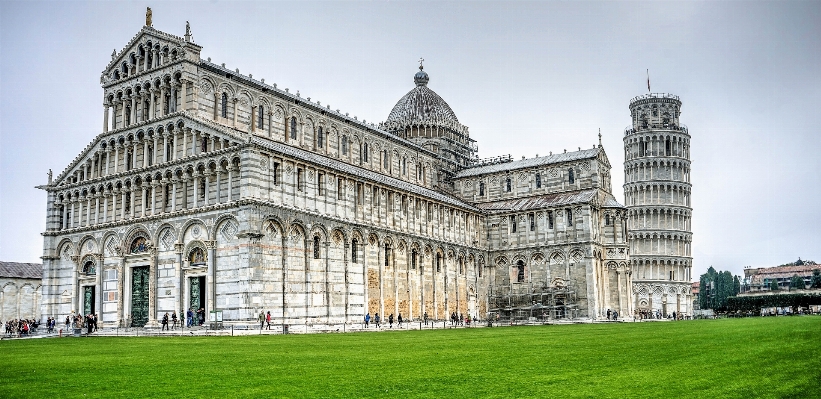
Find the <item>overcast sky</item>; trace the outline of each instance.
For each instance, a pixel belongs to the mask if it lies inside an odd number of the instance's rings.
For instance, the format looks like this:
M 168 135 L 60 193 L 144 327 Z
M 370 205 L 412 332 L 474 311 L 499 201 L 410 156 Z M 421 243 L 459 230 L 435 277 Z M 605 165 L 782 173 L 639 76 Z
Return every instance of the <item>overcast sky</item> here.
M 676 93 L 683 101 L 681 119 L 692 135 L 693 275 L 697 277 L 710 266 L 740 274 L 744 266 L 773 266 L 801 258 L 821 261 L 821 145 L 819 141 L 821 94 L 821 2 L 618 2 L 440 3 L 402 2 L 249 3 L 241 2 L 11 2 L 1 1 L 0 14 L 0 261 L 40 262 L 47 195 L 33 186 L 46 183 L 50 167 L 56 176 L 102 131 L 102 90 L 98 82 L 114 48 L 120 51 L 145 23 L 145 6 L 152 6 L 154 28 L 181 36 L 189 20 L 196 43 L 204 47 L 201 56 L 274 84 L 375 123 L 385 119 L 396 102 L 412 87 L 420 56 L 430 77 L 429 87 L 445 99 L 478 144 L 480 158 L 511 153 L 515 159 L 594 146 L 599 128 L 612 168 L 614 195 L 623 203 L 623 130 L 630 122 L 628 100 L 647 91 L 645 74 L 648 68 L 653 92 Z

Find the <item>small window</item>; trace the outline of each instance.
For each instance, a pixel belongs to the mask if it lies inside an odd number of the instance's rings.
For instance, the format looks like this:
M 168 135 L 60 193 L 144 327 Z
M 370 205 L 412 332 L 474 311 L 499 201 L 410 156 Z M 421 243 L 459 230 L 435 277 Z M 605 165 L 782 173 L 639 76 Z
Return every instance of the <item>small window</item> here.
M 389 267 L 390 265 L 390 260 L 391 250 L 389 244 L 385 244 L 384 254 L 385 252 L 384 261 L 384 265 L 385 267 Z
M 438 253 L 437 252 L 436 259 L 436 273 L 441 272 L 441 265 L 442 255 Z
M 575 182 L 574 170 L 571 168 L 569 169 L 568 170 L 568 178 L 569 184 L 574 184 Z
M 226 93 L 222 93 L 221 100 L 221 117 L 223 118 L 227 118 L 228 97 Z
M 317 134 L 317 148 L 321 149 L 324 148 L 324 135 L 323 128 L 319 126 Z
M 416 249 L 414 249 L 412 250 L 411 263 L 411 269 L 416 269 L 417 259 L 417 253 Z
M 201 199 L 204 199 L 206 194 L 206 183 L 205 178 L 201 178 L 199 182 L 199 195 Z
M 608 226 L 610 225 L 610 215 L 608 214 L 606 215 L 605 216 L 605 225 Z
M 96 275 L 96 268 L 94 262 L 90 261 L 89 261 L 87 262 L 86 262 L 83 268 L 83 274 L 88 275 Z
M 511 178 L 506 178 L 506 192 L 511 192 L 512 188 Z
M 568 226 L 573 226 L 573 219 L 572 210 L 570 209 L 566 209 L 567 225 Z
M 300 168 L 297 169 L 296 180 L 296 187 L 298 191 L 302 191 L 302 180 L 303 182 L 302 176 L 303 170 Z
M 516 233 L 517 231 L 517 229 L 516 216 L 510 216 L 510 225 L 511 233 Z
M 404 158 L 403 156 L 402 163 L 402 173 L 403 175 L 407 175 L 406 160 L 405 156 Z
M 480 182 L 479 185 L 479 194 L 480 196 L 484 196 L 485 194 L 485 184 L 484 182 Z
M 297 139 L 297 122 L 296 117 L 291 117 L 290 124 L 290 139 L 295 140 Z
M 208 151 L 207 149 L 208 139 L 204 137 L 202 138 L 201 139 L 201 143 L 200 148 L 202 153 L 204 153 Z
M 258 109 L 257 128 L 260 129 L 264 129 L 264 106 L 259 104 Z
M 549 229 L 553 229 L 554 227 L 554 218 L 553 211 L 549 211 L 547 212 L 548 216 L 548 227 Z
M 320 240 L 319 236 L 315 236 L 313 240 L 313 255 L 314 259 L 320 259 Z
M 533 213 L 531 213 L 528 215 L 529 219 L 530 231 L 535 231 L 535 214 Z
M 541 188 L 542 182 L 540 173 L 536 173 L 536 189 Z
M 363 162 L 367 163 L 368 161 L 368 144 L 364 142 L 363 147 L 362 154 Z
M 358 256 L 357 258 L 358 252 L 357 248 L 358 246 L 358 241 L 355 237 L 351 242 L 351 262 L 354 263 L 358 263 Z
M 317 195 L 323 195 L 324 193 L 324 188 L 323 184 L 324 180 L 324 173 L 317 173 Z
M 348 141 L 347 136 L 343 136 L 342 139 L 342 153 L 343 155 L 347 155 L 348 151 Z
M 389 163 L 387 150 L 383 150 L 382 157 L 383 163 L 383 167 L 384 169 L 388 169 Z
M 279 163 L 275 162 L 273 163 L 272 178 L 272 182 L 274 185 L 278 185 L 278 177 L 279 167 Z
M 340 200 L 344 199 L 344 183 L 342 178 L 339 178 L 338 180 L 337 191 L 338 197 L 336 197 Z

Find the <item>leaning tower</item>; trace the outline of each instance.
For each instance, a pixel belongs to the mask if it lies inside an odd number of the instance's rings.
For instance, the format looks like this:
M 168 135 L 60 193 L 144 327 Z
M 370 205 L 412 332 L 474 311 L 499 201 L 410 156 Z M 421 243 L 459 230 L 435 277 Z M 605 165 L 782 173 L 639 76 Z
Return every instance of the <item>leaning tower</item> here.
M 687 127 L 679 122 L 682 101 L 675 95 L 652 93 L 633 98 L 630 102 L 632 125 L 625 129 L 624 141 L 625 153 L 625 199 L 629 214 L 628 231 L 635 309 L 665 315 L 679 314 L 692 315 L 692 304 L 690 293 L 692 263 L 691 246 L 692 237 L 691 228 L 690 136 Z

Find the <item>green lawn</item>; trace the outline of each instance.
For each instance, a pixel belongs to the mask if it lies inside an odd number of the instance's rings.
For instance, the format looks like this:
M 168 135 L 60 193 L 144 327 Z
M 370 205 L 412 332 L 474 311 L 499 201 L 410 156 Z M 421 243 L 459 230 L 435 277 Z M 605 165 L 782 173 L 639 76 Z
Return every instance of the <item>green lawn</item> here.
M 119 397 L 142 398 L 205 397 L 341 397 L 522 398 L 574 397 L 721 398 L 821 398 L 821 316 L 790 317 L 670 322 L 569 325 L 371 333 L 221 337 L 96 338 L 33 339 L 0 342 L 0 397 Z

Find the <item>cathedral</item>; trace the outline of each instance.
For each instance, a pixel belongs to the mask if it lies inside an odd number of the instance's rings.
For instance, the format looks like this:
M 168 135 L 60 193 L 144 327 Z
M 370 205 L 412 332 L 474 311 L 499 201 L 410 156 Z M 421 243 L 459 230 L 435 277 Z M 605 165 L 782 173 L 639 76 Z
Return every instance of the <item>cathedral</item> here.
M 678 126 L 679 100 L 655 95 L 630 102 L 635 124 L 625 136 L 627 206 L 621 205 L 611 193 L 611 165 L 602 146 L 516 161 L 507 156 L 478 160 L 476 143 L 449 105 L 429 87 L 430 77 L 420 64 L 409 92 L 400 98 L 384 122 L 373 124 L 246 74 L 200 57 L 202 47 L 193 42 L 189 26 L 182 37 L 156 30 L 147 16 L 146 24 L 121 51 L 115 51 L 101 76 L 103 115 L 102 129 L 63 171 L 39 188 L 47 192 L 47 221 L 44 236 L 41 316 L 62 318 L 71 313 L 98 313 L 103 326 L 155 326 L 164 313 L 201 309 L 228 324 L 249 323 L 264 310 L 279 324 L 334 325 L 360 323 L 366 314 L 402 315 L 405 320 L 446 319 L 453 313 L 485 318 L 491 316 L 603 319 L 613 311 L 628 317 L 641 307 L 687 312 L 689 277 L 689 167 L 687 130 Z

